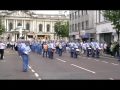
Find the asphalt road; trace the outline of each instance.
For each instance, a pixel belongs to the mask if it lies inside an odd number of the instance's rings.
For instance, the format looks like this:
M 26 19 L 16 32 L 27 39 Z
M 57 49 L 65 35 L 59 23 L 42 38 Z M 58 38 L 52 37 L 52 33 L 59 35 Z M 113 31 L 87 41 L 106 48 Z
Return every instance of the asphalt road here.
M 120 79 L 120 62 L 113 58 L 109 57 L 100 57 L 99 59 L 95 58 L 87 57 L 83 56 L 79 56 L 77 59 L 71 58 L 69 53 L 63 53 L 63 56 L 59 57 L 56 53 L 53 60 L 45 57 L 43 58 L 42 56 L 35 53 L 31 52 L 30 56 L 29 71 L 27 72 L 22 72 L 22 61 L 21 59 L 15 51 L 10 50 L 6 50 L 5 53 L 5 59 L 4 61 L 0 61 L 0 79 L 25 79 L 42 80 L 84 80 L 82 79 L 87 80 L 111 80 Z

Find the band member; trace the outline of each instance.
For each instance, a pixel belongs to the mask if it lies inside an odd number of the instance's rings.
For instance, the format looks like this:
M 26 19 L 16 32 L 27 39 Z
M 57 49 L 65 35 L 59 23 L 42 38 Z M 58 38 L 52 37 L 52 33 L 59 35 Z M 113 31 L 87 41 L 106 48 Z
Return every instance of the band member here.
M 4 52 L 5 46 L 6 46 L 1 40 L 0 43 L 0 52 L 1 56 L 0 59 L 3 60 Z

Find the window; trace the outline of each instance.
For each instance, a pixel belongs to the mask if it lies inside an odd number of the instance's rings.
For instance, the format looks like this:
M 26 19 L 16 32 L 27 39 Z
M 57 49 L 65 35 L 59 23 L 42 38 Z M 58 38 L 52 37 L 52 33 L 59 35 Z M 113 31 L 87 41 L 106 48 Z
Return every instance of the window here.
M 51 31 L 50 30 L 50 26 L 51 25 L 47 24 L 47 32 Z
M 13 30 L 13 25 L 10 21 L 9 26 L 9 30 L 10 32 L 12 28 Z
M 84 30 L 84 22 L 82 22 L 82 30 Z
M 99 9 L 99 23 L 101 20 L 101 12 L 100 14 L 101 11 Z
M 88 29 L 88 19 L 86 22 L 86 29 Z
M 77 31 L 77 24 L 75 24 L 75 31 Z
M 74 31 L 74 24 L 72 24 L 72 31 Z
M 42 26 L 43 28 L 42 24 L 39 24 L 39 30 L 41 33 L 42 30 Z
M 78 17 L 80 17 L 80 11 L 78 11 Z
M 74 19 L 74 13 L 72 13 L 72 19 Z
M 75 20 L 77 17 L 77 12 L 75 12 Z
M 86 11 L 86 16 L 88 13 L 86 9 Z
M 83 17 L 84 13 L 83 15 L 83 9 L 81 12 Z
M 19 22 L 17 26 L 22 26 L 21 22 L 20 24 Z
M 30 24 L 28 22 L 26 25 L 26 30 L 30 30 Z
M 69 32 L 71 32 L 71 25 L 69 25 Z
M 70 15 L 70 21 L 71 19 L 71 13 Z
M 80 23 L 78 23 L 78 31 L 80 31 Z

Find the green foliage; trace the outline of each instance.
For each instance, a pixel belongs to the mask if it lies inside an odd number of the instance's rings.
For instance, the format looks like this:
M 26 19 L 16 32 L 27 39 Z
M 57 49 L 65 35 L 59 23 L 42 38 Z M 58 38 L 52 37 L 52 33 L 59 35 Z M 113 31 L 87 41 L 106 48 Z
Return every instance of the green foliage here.
M 118 43 L 120 39 L 119 37 L 120 35 L 119 36 L 120 26 L 120 10 L 104 10 L 103 12 L 104 18 L 105 16 L 107 20 L 111 21 L 113 26 L 115 26 L 113 28 L 115 29 L 118 36 Z
M 55 34 L 56 32 L 57 36 L 62 37 L 68 37 L 69 35 L 69 23 L 67 22 L 68 23 L 60 22 L 56 22 L 55 25 Z
M 114 29 L 116 29 L 117 33 L 120 29 L 120 10 L 104 10 L 103 13 L 104 16 L 107 20 L 112 22 L 112 25 L 114 25 Z
M 2 23 L 1 18 L 0 21 L 0 34 L 1 36 L 4 31 L 5 33 L 5 28 L 3 24 Z

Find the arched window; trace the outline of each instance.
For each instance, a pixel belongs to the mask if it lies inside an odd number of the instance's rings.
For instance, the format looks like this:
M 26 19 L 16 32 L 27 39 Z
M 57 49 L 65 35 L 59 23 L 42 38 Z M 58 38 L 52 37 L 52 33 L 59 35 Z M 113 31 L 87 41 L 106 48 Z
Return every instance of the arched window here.
M 12 28 L 13 30 L 13 25 L 10 21 L 9 26 L 9 30 L 10 32 Z
M 17 26 L 22 26 L 21 22 L 20 24 L 19 22 Z
M 28 22 L 26 25 L 26 30 L 30 30 L 30 24 Z
M 50 30 L 50 26 L 51 25 L 47 24 L 47 32 L 51 31 Z
M 42 24 L 39 24 L 39 30 L 41 33 L 42 30 L 42 26 L 43 28 Z

